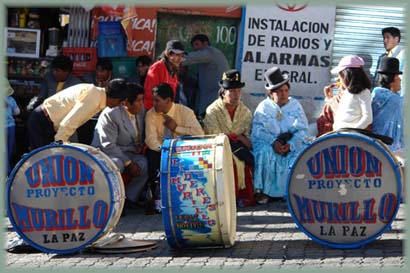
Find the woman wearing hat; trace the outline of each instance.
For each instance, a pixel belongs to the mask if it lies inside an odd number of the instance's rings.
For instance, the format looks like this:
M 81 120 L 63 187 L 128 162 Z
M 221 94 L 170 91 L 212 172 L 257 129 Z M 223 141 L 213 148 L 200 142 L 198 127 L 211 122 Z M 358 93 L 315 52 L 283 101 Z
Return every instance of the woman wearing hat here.
M 144 104 L 146 111 L 152 108 L 153 104 L 153 98 L 152 89 L 159 84 L 166 83 L 170 85 L 174 93 L 174 98 L 177 98 L 178 78 L 178 73 L 180 64 L 186 52 L 182 43 L 178 40 L 169 40 L 166 45 L 166 49 L 162 53 L 158 61 L 152 64 L 148 69 L 144 84 Z
M 307 118 L 301 105 L 297 100 L 289 96 L 289 92 L 290 84 L 287 75 L 283 75 L 278 67 L 272 67 L 265 72 L 265 78 L 267 83 L 265 87 L 268 92 L 268 97 L 259 104 L 255 111 L 252 126 L 251 139 L 255 160 L 254 185 L 257 203 L 261 204 L 265 204 L 272 198 L 281 198 L 286 197 L 286 185 L 289 168 L 299 154 L 308 143 L 309 133 Z
M 334 112 L 334 117 L 333 130 L 337 130 L 343 128 L 353 128 L 366 129 L 370 130 L 372 121 L 371 96 L 370 90 L 371 86 L 371 82 L 367 75 L 363 69 L 364 62 L 363 59 L 355 55 L 349 55 L 342 58 L 339 63 L 338 66 L 331 70 L 331 72 L 339 75 L 340 82 L 345 90 L 341 96 L 339 102 L 331 106 Z M 333 99 L 333 92 L 325 92 L 326 100 L 327 102 Z
M 204 130 L 206 134 L 217 134 L 224 133 L 229 137 L 232 151 L 233 151 L 233 158 L 235 173 L 235 191 L 239 206 L 247 206 L 255 204 L 253 189 L 252 173 L 253 171 L 254 159 L 251 151 L 251 143 L 249 139 L 252 116 L 252 114 L 248 107 L 245 106 L 241 100 L 241 89 L 246 84 L 241 81 L 241 76 L 238 70 L 228 70 L 223 73 L 222 79 L 219 83 L 219 98 L 207 107 L 204 122 Z
M 373 95 L 372 102 L 373 119 L 372 130 L 375 133 L 388 136 L 393 139 L 393 144 L 388 146 L 394 153 L 403 152 L 404 147 L 403 130 L 403 98 L 398 93 L 401 89 L 401 79 L 399 75 L 401 75 L 403 71 L 399 71 L 399 63 L 398 59 L 391 57 L 385 57 L 381 59 L 379 68 L 377 72 L 378 74 L 378 83 L 379 87 L 374 88 L 372 95 Z
M 7 91 L 6 103 L 7 111 L 7 118 L 6 122 L 7 130 L 7 156 L 8 154 L 7 163 L 7 174 L 9 174 L 11 170 L 11 159 L 15 146 L 15 121 L 14 116 L 16 116 L 20 114 L 20 109 L 17 104 L 15 100 L 12 96 L 14 92 L 13 88 L 12 88 L 7 80 L 5 80 L 6 84 L 5 88 Z

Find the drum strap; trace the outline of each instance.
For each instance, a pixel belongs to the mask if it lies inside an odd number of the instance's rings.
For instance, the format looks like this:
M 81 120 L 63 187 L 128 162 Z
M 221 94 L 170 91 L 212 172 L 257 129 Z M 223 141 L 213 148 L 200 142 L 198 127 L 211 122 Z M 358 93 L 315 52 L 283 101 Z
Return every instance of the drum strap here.
M 364 129 L 354 128 L 342 128 L 337 131 L 355 131 L 370 137 L 375 138 L 380 140 L 384 143 L 388 145 L 389 145 L 393 144 L 393 140 L 391 137 L 374 133 L 370 131 Z

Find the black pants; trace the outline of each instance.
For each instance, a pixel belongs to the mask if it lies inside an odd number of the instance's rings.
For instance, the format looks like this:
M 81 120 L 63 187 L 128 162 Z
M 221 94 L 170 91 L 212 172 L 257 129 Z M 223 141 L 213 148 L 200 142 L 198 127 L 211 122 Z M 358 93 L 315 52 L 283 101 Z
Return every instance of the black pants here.
M 40 105 L 40 106 L 36 107 L 30 115 L 27 122 L 28 135 L 29 139 L 30 150 L 32 150 L 40 147 L 45 146 L 53 142 L 54 142 L 54 138 L 55 134 L 53 123 L 46 117 Z
M 146 150 L 146 155 L 148 163 L 148 174 L 149 176 L 147 185 L 151 186 L 151 190 L 154 195 L 157 195 L 159 190 L 159 189 L 156 188 L 159 187 L 159 174 L 161 159 L 161 152 L 156 151 L 149 149 Z M 158 184 L 157 184 L 153 182 L 158 181 Z

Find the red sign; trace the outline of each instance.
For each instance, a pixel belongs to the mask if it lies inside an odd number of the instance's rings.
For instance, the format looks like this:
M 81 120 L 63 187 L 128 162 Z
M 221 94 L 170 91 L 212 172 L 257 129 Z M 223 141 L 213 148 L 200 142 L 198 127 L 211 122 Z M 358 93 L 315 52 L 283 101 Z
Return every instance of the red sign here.
M 123 27 L 126 33 L 127 37 L 127 46 L 128 56 L 136 56 L 147 55 L 154 59 L 155 49 L 155 41 L 157 22 L 157 8 L 129 8 L 121 21 Z

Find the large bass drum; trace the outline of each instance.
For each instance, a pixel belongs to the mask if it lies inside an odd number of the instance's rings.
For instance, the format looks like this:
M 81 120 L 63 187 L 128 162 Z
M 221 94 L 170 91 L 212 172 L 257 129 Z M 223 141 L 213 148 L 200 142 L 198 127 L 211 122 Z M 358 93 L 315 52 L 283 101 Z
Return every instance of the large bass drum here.
M 236 234 L 236 206 L 232 154 L 227 136 L 222 135 L 198 138 L 192 137 L 169 139 L 165 140 L 162 147 L 161 168 L 161 175 L 160 180 L 163 222 L 168 243 L 172 248 L 206 247 L 230 247 L 234 245 Z
M 95 244 L 112 230 L 116 225 L 119 219 L 123 208 L 125 196 L 123 183 L 120 173 L 111 159 L 99 150 L 93 147 L 81 144 L 72 143 L 70 144 L 52 144 L 34 150 L 22 158 L 13 170 L 7 181 L 7 205 L 8 215 L 15 230 L 28 244 L 44 252 L 62 254 L 73 253 Z
M 402 172 L 399 164 L 387 146 L 380 141 L 362 134 L 351 131 L 341 131 L 325 135 L 317 139 L 306 149 L 300 154 L 291 169 L 287 187 L 289 210 L 298 227 L 313 240 L 324 245 L 336 248 L 355 248 L 366 244 L 376 239 L 389 228 L 396 215 L 400 205 Z

